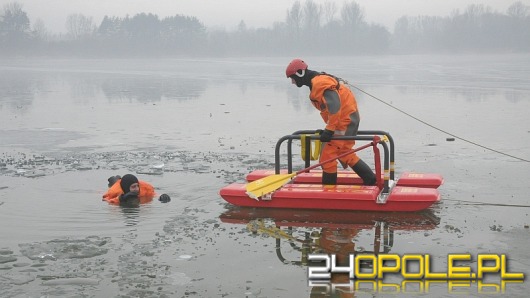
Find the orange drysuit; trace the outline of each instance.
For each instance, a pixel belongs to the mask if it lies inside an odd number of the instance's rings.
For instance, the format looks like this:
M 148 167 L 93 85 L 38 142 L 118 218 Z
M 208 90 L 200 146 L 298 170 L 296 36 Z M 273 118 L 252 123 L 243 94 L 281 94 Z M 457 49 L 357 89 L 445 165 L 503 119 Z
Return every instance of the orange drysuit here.
M 356 135 L 358 130 L 360 118 L 355 97 L 348 87 L 334 77 L 323 73 L 314 77 L 311 81 L 311 85 L 310 99 L 314 107 L 319 110 L 322 118 L 326 124 L 326 129 L 334 131 L 334 135 L 339 136 L 343 135 L 350 136 Z M 333 158 L 347 151 L 352 149 L 355 144 L 355 140 L 332 140 L 324 146 L 320 158 L 320 162 Z M 329 111 L 329 105 L 325 97 L 326 90 L 332 91 L 337 93 L 340 100 L 339 105 L 333 102 L 333 110 Z M 352 167 L 359 161 L 359 157 L 354 153 L 339 159 L 344 167 L 348 166 Z M 322 165 L 323 171 L 327 173 L 337 173 L 337 160 L 333 161 Z
M 103 196 L 103 200 L 104 200 L 112 204 L 119 204 L 119 197 L 124 193 L 120 185 L 121 178 L 111 186 Z M 150 184 L 144 181 L 139 180 L 139 186 L 140 190 L 138 195 L 141 204 L 144 203 L 150 202 L 156 194 L 155 193 L 154 187 Z

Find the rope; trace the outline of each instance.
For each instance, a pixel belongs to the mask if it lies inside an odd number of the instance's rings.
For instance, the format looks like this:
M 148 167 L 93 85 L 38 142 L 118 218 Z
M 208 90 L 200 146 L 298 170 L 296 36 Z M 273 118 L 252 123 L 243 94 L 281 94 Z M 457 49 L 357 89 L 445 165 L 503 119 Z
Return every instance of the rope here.
M 479 147 L 499 154 L 521 161 L 526 162 L 530 162 L 530 160 L 519 157 L 488 147 L 458 136 L 449 132 L 439 128 L 416 117 L 392 105 L 373 95 L 363 90 L 356 86 L 346 83 L 350 86 L 375 99 L 380 102 L 400 112 L 417 121 L 422 123 L 427 126 L 460 140 Z

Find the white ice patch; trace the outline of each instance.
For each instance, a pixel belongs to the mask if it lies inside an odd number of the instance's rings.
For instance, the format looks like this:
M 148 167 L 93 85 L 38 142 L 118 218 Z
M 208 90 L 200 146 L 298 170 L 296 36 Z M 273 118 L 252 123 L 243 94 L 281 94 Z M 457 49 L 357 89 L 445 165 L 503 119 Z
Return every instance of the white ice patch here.
M 191 283 L 191 278 L 189 277 L 185 274 L 180 272 L 177 272 L 167 276 L 170 280 L 170 284 L 180 286 L 185 285 Z

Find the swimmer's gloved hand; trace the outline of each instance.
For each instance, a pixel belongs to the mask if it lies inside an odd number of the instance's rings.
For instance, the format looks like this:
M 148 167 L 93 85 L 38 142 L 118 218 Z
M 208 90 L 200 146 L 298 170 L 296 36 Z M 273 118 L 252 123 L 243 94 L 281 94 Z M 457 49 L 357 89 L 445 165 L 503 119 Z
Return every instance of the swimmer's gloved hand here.
M 108 183 L 109 181 L 108 186 L 109 188 L 113 186 L 117 181 L 121 179 L 121 176 L 117 175 L 115 176 L 113 176 L 108 178 Z
M 128 204 L 137 201 L 139 197 L 138 196 L 138 192 L 128 192 L 128 193 L 120 195 L 119 200 L 121 205 L 122 204 Z
M 164 194 L 163 194 L 159 197 L 159 201 L 163 203 L 166 203 L 170 201 L 172 199 L 168 196 L 170 195 Z

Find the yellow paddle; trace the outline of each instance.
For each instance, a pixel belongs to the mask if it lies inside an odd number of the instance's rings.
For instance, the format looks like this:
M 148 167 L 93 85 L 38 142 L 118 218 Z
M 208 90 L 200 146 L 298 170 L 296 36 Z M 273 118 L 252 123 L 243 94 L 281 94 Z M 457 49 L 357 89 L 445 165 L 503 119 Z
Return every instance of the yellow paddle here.
M 261 197 L 274 191 L 278 189 L 284 185 L 297 175 L 311 170 L 322 165 L 355 152 L 366 148 L 374 145 L 375 139 L 374 137 L 374 141 L 360 147 L 348 151 L 335 157 L 322 162 L 301 170 L 297 172 L 288 174 L 277 174 L 271 175 L 246 184 L 246 193 L 249 197 L 257 200 Z

